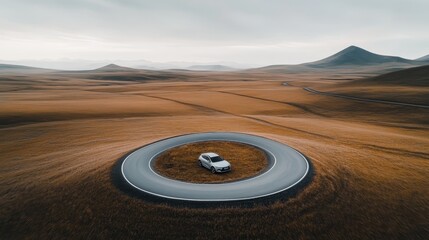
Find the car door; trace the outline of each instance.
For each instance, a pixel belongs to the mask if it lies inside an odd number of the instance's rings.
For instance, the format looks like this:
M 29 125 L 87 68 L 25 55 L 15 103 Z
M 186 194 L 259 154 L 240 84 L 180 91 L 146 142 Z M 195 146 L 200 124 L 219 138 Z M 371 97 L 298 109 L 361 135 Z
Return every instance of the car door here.
M 204 158 L 203 164 L 206 168 L 210 168 L 210 158 L 208 156 L 204 155 L 203 156 L 203 160 Z

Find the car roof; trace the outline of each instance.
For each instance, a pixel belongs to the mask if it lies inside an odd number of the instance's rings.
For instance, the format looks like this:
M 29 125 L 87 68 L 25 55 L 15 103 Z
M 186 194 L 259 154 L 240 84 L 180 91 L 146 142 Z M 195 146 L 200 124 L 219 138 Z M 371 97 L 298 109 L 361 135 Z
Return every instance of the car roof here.
M 210 157 L 214 157 L 219 156 L 218 154 L 211 152 L 206 152 L 208 153 L 204 153 L 202 154 L 206 155 Z

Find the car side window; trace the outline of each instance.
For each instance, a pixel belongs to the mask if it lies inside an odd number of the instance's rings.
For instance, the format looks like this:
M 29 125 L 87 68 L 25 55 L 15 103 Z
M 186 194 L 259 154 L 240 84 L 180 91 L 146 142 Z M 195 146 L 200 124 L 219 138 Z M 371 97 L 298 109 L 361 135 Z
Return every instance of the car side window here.
M 209 160 L 209 158 L 207 156 L 203 155 L 203 157 L 205 160 Z

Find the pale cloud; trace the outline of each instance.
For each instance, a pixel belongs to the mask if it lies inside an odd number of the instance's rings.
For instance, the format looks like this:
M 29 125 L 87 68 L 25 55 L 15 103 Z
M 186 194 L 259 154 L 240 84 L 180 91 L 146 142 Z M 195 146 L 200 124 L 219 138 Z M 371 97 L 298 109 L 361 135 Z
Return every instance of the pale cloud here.
M 156 61 L 231 61 L 264 65 L 280 63 L 298 63 L 318 59 L 350 45 L 358 45 L 379 53 L 415 58 L 429 53 L 429 34 L 427 30 L 429 1 L 423 0 L 362 0 L 358 1 L 344 0 L 310 1 L 300 0 L 219 0 L 215 1 L 201 0 L 16 0 L 0 0 L 0 59 L 12 60 L 33 58 L 78 58 L 99 60 L 106 59 L 146 59 Z

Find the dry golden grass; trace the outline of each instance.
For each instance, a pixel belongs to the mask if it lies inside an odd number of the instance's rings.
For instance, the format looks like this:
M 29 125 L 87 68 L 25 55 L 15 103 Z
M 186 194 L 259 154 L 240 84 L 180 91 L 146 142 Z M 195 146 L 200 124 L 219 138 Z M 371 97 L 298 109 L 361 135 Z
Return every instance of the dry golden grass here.
M 2 124 L 0 131 L 0 239 L 20 239 L 25 238 L 48 239 L 69 238 L 174 239 L 223 239 L 227 238 L 296 239 L 427 239 L 429 208 L 429 131 L 427 110 L 358 102 L 315 95 L 302 90 L 301 85 L 322 89 L 324 85 L 334 88 L 338 81 L 320 79 L 326 76 L 243 74 L 190 75 L 189 81 L 147 82 L 102 81 L 86 80 L 84 74 L 80 77 L 52 76 L 9 77 L 12 81 L 0 80 L 0 120 Z M 112 169 L 119 159 L 133 149 L 163 138 L 192 132 L 233 131 L 260 135 L 290 145 L 306 155 L 313 163 L 315 174 L 312 182 L 294 197 L 265 206 L 242 208 L 189 209 L 153 203 L 124 194 L 112 182 Z M 292 87 L 280 86 L 283 81 L 292 82 Z M 204 91 L 210 99 L 200 99 Z
M 245 144 L 235 142 L 215 141 L 202 142 L 187 144 L 170 149 L 158 156 L 155 161 L 155 170 L 165 176 L 174 179 L 182 181 L 198 183 L 216 183 L 227 182 L 247 178 L 256 175 L 264 170 L 268 164 L 267 156 L 263 151 L 255 147 Z M 215 152 L 231 163 L 232 171 L 220 174 L 213 174 L 208 170 L 199 166 L 197 161 L 200 154 L 206 152 Z

